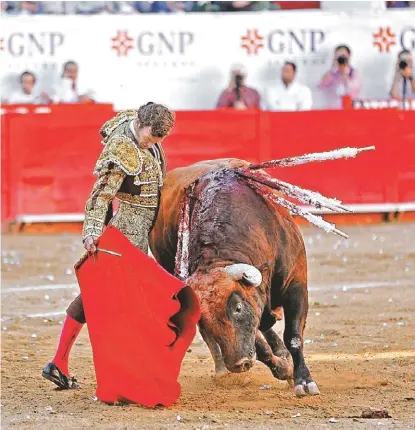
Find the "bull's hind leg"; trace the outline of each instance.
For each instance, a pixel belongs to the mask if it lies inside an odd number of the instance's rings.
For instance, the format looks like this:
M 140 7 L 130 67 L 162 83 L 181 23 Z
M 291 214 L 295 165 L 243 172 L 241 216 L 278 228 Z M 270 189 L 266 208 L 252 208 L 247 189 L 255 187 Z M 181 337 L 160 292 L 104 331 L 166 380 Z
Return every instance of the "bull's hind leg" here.
M 285 320 L 284 341 L 286 346 L 291 354 L 294 364 L 294 382 L 295 386 L 294 390 L 297 397 L 302 397 L 308 395 L 316 395 L 320 394 L 317 384 L 313 380 L 309 371 L 305 363 L 303 352 L 303 336 L 306 319 L 308 311 L 308 294 L 306 285 L 294 280 L 289 286 L 284 297 L 283 302 Z
M 266 365 L 271 371 L 274 377 L 280 380 L 291 380 L 293 376 L 293 367 L 292 363 L 287 356 L 285 357 L 277 356 L 273 351 L 261 332 L 259 330 L 256 336 L 255 343 L 257 359 Z
M 202 337 L 209 349 L 214 360 L 215 366 L 215 370 L 216 374 L 222 374 L 227 373 L 227 371 L 223 358 L 219 345 L 217 343 L 207 332 L 200 324 L 199 326 L 199 330 Z

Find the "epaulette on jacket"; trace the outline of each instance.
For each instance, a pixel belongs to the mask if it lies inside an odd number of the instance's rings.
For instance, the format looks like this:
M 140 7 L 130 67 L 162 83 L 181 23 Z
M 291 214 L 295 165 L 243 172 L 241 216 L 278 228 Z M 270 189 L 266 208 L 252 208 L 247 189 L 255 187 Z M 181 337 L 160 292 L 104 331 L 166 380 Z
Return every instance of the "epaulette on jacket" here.
M 119 167 L 128 175 L 138 176 L 142 171 L 143 159 L 141 152 L 133 141 L 127 135 L 117 134 L 115 136 L 111 136 L 104 148 L 95 166 L 94 174 L 99 175 L 100 171 L 107 167 L 111 163 Z
M 124 110 L 119 112 L 116 116 L 105 122 L 103 126 L 101 127 L 100 132 L 101 136 L 105 139 L 101 142 L 105 145 L 107 143 L 108 139 L 117 127 L 124 123 L 133 119 L 137 118 L 137 110 Z

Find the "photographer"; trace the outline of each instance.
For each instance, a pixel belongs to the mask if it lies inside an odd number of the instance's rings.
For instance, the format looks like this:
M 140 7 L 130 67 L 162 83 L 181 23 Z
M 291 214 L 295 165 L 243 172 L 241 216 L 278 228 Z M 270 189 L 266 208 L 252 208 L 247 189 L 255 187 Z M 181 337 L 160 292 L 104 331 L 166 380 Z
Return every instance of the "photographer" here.
M 240 110 L 244 110 L 248 108 L 253 108 L 260 109 L 260 96 L 258 91 L 245 85 L 246 71 L 242 65 L 238 64 L 231 67 L 231 78 L 229 86 L 221 94 L 216 106 L 218 108 L 232 108 Z
M 351 66 L 350 61 L 351 51 L 349 47 L 345 45 L 338 45 L 335 50 L 332 69 L 324 75 L 318 87 L 325 90 L 328 98 L 327 103 L 329 108 L 341 108 L 342 104 L 342 96 L 346 95 L 350 95 L 353 99 L 358 98 L 361 87 L 361 77 L 359 72 Z
M 395 74 L 392 86 L 390 92 L 390 96 L 395 99 L 402 100 L 411 95 L 411 93 L 415 93 L 415 82 L 413 78 L 413 61 L 411 53 L 407 50 L 402 50 L 398 55 L 396 66 Z

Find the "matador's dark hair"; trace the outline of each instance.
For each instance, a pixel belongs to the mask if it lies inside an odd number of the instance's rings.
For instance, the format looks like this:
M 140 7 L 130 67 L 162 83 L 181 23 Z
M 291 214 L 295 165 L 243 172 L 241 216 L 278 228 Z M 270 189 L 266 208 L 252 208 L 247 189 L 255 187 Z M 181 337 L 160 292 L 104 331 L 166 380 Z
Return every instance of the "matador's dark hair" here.
M 173 126 L 175 121 L 175 113 L 171 110 L 165 106 L 151 102 L 147 103 L 139 108 L 137 113 L 139 122 L 141 127 L 150 126 L 152 135 L 158 137 L 163 138 L 169 133 Z

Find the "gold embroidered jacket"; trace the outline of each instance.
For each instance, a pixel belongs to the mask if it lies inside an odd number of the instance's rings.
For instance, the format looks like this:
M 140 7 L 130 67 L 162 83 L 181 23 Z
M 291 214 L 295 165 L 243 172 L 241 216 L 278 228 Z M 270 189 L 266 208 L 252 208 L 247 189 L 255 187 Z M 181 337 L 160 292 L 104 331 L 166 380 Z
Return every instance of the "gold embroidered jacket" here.
M 128 205 L 137 208 L 152 208 L 157 209 L 159 202 L 159 190 L 162 185 L 166 170 L 165 156 L 161 144 L 156 144 L 150 149 L 140 149 L 130 128 L 131 121 L 137 117 L 137 112 L 132 110 L 122 111 L 102 126 L 100 133 L 104 138 L 102 142 L 104 148 L 96 164 L 94 172 L 97 179 L 85 208 L 85 218 L 83 232 L 83 240 L 88 236 L 98 237 L 102 234 L 110 204 L 115 197 L 121 201 L 123 206 Z

